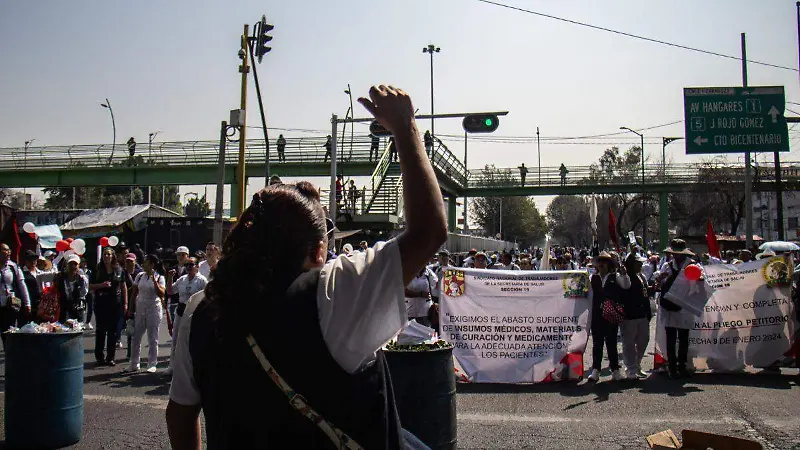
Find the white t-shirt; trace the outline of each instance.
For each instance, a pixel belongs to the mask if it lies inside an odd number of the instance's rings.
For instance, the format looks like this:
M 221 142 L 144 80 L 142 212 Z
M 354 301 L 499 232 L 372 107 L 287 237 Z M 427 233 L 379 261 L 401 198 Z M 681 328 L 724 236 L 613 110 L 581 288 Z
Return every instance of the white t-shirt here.
M 436 286 L 438 282 L 436 275 L 427 267 L 422 274 L 416 277 L 408 284 L 407 289 L 416 292 L 422 292 L 427 293 L 424 297 L 405 298 L 406 311 L 408 318 L 427 317 L 429 308 L 432 306 L 433 302 L 427 294 Z
M 179 303 L 187 303 L 190 297 L 196 293 L 203 290 L 207 284 L 207 280 L 202 274 L 197 274 L 194 278 L 189 279 L 188 275 L 184 275 L 179 278 L 172 285 L 171 290 L 172 294 L 177 293 L 179 296 Z
M 198 266 L 198 270 L 199 274 L 206 278 L 207 282 L 210 278 L 210 274 L 212 269 L 208 261 L 201 261 Z
M 402 274 L 402 264 L 396 239 L 385 242 L 381 242 L 364 252 L 356 252 L 349 256 L 341 256 L 326 263 L 321 271 L 317 294 L 318 315 L 323 338 L 331 355 L 347 373 L 354 373 L 375 360 L 375 352 L 396 335 L 407 322 Z M 190 298 L 181 323 L 173 361 L 173 375 L 169 398 L 180 405 L 200 405 L 200 393 L 194 379 L 189 345 L 192 314 L 204 297 L 204 292 L 199 292 Z
M 147 275 L 146 272 L 141 272 L 136 277 L 134 283 L 138 287 L 137 301 L 156 301 L 160 302 L 161 300 L 156 290 L 153 282 L 153 278 Z M 165 278 L 157 273 L 153 273 L 157 276 L 158 283 L 161 288 L 165 288 Z

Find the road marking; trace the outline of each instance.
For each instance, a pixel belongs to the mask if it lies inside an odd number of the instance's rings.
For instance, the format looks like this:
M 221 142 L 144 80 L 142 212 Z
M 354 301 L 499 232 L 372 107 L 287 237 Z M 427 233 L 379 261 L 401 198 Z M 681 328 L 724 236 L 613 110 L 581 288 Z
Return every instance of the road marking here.
M 459 421 L 495 423 L 509 422 L 526 423 L 623 423 L 641 424 L 645 423 L 650 424 L 675 423 L 705 425 L 724 424 L 747 425 L 747 422 L 741 419 L 725 417 L 716 419 L 687 419 L 683 417 L 621 417 L 617 416 L 593 417 L 560 416 L 546 415 L 542 416 L 490 413 L 459 413 L 457 416 Z
M 150 397 L 150 396 L 135 397 L 131 396 L 110 396 L 106 395 L 84 394 L 84 401 L 92 401 L 113 402 L 121 405 L 140 406 L 146 406 L 158 409 L 166 409 L 168 402 L 167 398 Z

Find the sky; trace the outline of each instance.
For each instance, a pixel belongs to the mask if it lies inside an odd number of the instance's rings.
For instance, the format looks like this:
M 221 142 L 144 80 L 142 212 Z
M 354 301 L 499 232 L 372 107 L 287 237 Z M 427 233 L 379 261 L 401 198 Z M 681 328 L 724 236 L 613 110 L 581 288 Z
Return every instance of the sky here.
M 594 145 L 549 144 L 545 138 L 616 133 L 621 125 L 639 129 L 683 120 L 682 87 L 741 85 L 741 62 L 624 37 L 471 0 L 339 1 L 255 1 L 217 2 L 201 0 L 111 2 L 42 0 L 0 2 L 0 147 L 18 147 L 31 138 L 35 145 L 98 144 L 112 141 L 109 112 L 98 104 L 108 98 L 114 107 L 119 145 L 133 135 L 138 142 L 147 142 L 148 133 L 159 131 L 156 141 L 216 140 L 219 124 L 239 102 L 238 47 L 243 24 L 254 24 L 264 13 L 274 26 L 272 50 L 258 67 L 269 127 L 313 129 L 328 134 L 332 112 L 343 116 L 350 102 L 343 91 L 350 82 L 355 95 L 364 95 L 372 84 L 389 83 L 408 91 L 422 114 L 430 111 L 430 59 L 420 50 L 431 42 L 442 49 L 435 56 L 435 108 L 437 113 L 497 110 L 511 111 L 500 123 L 496 136 L 533 136 L 538 126 L 543 140 L 541 151 L 542 166 L 589 165 L 612 143 L 624 148 L 639 142 L 632 133 Z M 518 7 L 689 46 L 739 56 L 741 31 L 747 33 L 747 58 L 795 68 L 798 64 L 797 26 L 794 0 L 720 0 L 688 1 L 499 0 Z M 499 167 L 537 166 L 536 144 L 502 144 L 476 141 L 469 144 L 469 168 L 495 164 Z M 785 85 L 788 101 L 800 102 L 798 72 L 749 64 L 749 85 Z M 674 125 L 643 131 L 650 140 L 684 135 L 682 121 Z M 462 134 L 460 119 L 437 120 L 436 134 Z M 680 142 L 668 146 L 669 158 L 679 162 L 692 162 Z M 249 95 L 249 125 L 259 125 L 255 95 Z M 647 145 L 647 156 L 660 161 L 661 144 Z M 463 155 L 463 143 L 447 142 L 456 155 Z M 263 185 L 263 179 L 250 179 L 250 193 Z M 550 199 L 542 197 L 536 201 L 542 209 Z M 203 187 L 183 187 L 181 192 L 196 191 Z M 357 117 L 367 114 L 356 104 Z

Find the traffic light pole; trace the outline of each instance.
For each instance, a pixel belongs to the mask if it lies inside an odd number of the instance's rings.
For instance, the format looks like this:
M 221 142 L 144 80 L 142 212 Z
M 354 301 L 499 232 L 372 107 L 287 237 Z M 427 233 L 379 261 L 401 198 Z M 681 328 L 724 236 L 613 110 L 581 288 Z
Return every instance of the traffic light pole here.
M 331 120 L 332 127 L 331 136 L 331 175 L 330 182 L 329 205 L 329 215 L 334 224 L 336 224 L 338 209 L 336 198 L 336 185 L 337 163 L 337 126 L 341 121 L 336 114 L 333 114 Z M 329 239 L 329 249 L 333 248 L 335 239 Z
M 235 203 L 231 205 L 231 217 L 239 217 L 246 207 L 246 119 L 247 95 L 247 76 L 249 71 L 249 67 L 247 54 L 249 51 L 248 39 L 249 33 L 249 25 L 245 24 L 241 38 L 241 46 L 240 50 L 241 62 L 239 69 L 241 76 L 241 98 L 240 105 L 242 122 L 240 125 L 239 156 L 236 174 Z
M 506 116 L 510 111 L 497 111 L 495 112 L 480 112 L 458 113 L 452 113 L 429 115 L 414 115 L 415 119 L 445 118 L 461 118 L 476 115 L 485 115 Z M 373 116 L 368 118 L 364 118 L 336 119 L 336 123 L 357 123 L 372 122 L 376 120 Z

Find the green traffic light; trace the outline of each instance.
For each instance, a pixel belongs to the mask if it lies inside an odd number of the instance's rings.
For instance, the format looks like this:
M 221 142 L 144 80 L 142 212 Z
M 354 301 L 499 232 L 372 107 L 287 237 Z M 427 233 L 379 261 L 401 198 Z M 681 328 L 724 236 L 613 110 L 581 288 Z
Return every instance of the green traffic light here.
M 493 120 L 490 118 L 486 118 L 485 120 L 485 124 L 487 127 L 491 127 L 493 124 Z

